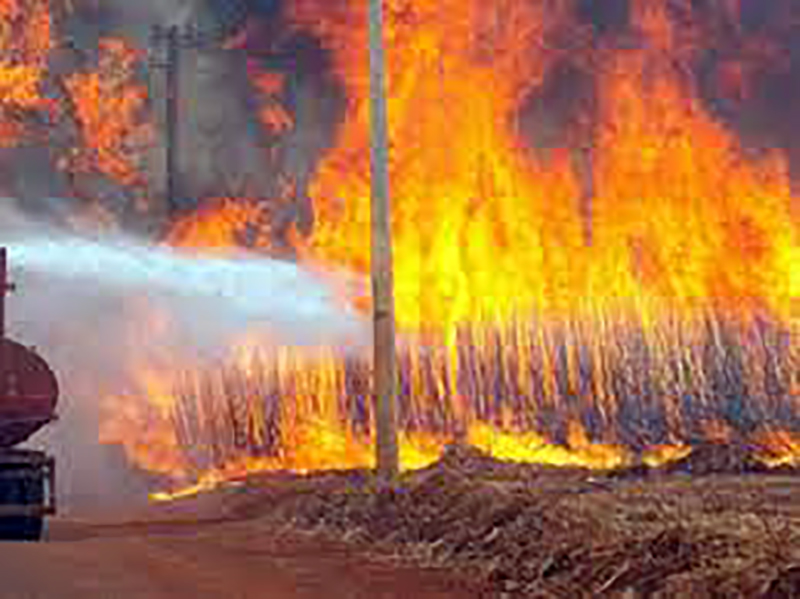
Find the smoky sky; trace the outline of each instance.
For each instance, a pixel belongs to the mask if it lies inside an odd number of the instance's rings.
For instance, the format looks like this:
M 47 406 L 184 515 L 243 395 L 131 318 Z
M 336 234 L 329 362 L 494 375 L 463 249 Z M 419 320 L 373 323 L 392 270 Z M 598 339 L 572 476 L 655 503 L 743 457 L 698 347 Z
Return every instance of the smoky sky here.
M 740 138 L 745 148 L 757 151 L 769 148 L 779 148 L 787 152 L 795 183 L 800 179 L 800 41 L 800 29 L 795 25 L 800 19 L 800 3 L 790 0 L 741 0 L 737 3 L 720 0 L 664 0 L 671 20 L 678 31 L 695 30 L 696 40 L 687 66 L 706 109 Z M 562 147 L 589 141 L 578 130 L 596 111 L 596 89 L 603 72 L 595 72 L 582 65 L 575 56 L 566 51 L 547 75 L 542 85 L 531 91 L 519 115 L 522 132 L 535 147 Z M 590 45 L 597 49 L 623 47 L 629 43 L 641 43 L 631 21 L 631 0 L 578 0 L 575 5 L 576 23 L 557 33 L 556 46 L 566 47 L 573 42 L 575 26 L 589 32 Z M 725 69 L 735 69 L 741 78 L 742 95 L 733 94 L 724 85 Z
M 741 0 L 741 19 L 728 19 L 715 13 L 711 2 L 700 2 L 707 19 L 716 19 L 717 26 L 712 44 L 701 52 L 695 63 L 695 72 L 704 100 L 714 114 L 738 133 L 746 145 L 754 147 L 780 147 L 788 152 L 795 182 L 800 179 L 800 141 L 797 134 L 800 130 L 800 36 L 800 29 L 796 25 L 800 16 L 800 4 L 785 0 Z M 719 88 L 717 74 L 721 65 L 738 62 L 744 65 L 743 82 L 747 92 L 741 99 L 731 100 Z
M 692 28 L 696 33 L 696 40 L 688 67 L 707 110 L 737 135 L 748 149 L 779 148 L 786 151 L 792 165 L 794 178 L 800 179 L 800 74 L 800 28 L 791 25 L 800 21 L 800 3 L 793 0 L 664 0 L 670 18 L 678 31 Z M 587 69 L 568 51 L 575 41 L 575 28 L 589 32 L 589 43 L 597 49 L 623 46 L 638 35 L 632 25 L 632 0 L 574 0 L 574 22 L 562 30 L 554 32 L 551 42 L 568 50 L 549 72 L 541 86 L 531 90 L 518 115 L 521 130 L 536 147 L 568 146 L 585 141 L 576 130 L 595 116 L 597 83 L 602 74 Z M 251 21 L 257 24 L 247 42 L 249 51 L 265 64 L 286 72 L 303 82 L 298 90 L 314 89 L 318 100 L 313 109 L 319 117 L 307 122 L 318 129 L 314 143 L 303 147 L 307 171 L 315 160 L 332 143 L 338 122 L 343 116 L 341 90 L 337 85 L 326 50 L 310 33 L 295 31 L 285 23 L 286 0 L 251 0 L 243 3 Z M 740 97 L 730 97 L 730 91 L 720 84 L 724 70 L 732 64 L 741 64 L 742 85 L 746 92 Z M 233 11 L 221 2 L 215 4 L 218 11 Z
M 738 133 L 747 144 L 785 148 L 800 166 L 800 142 L 793 140 L 800 124 L 800 60 L 800 29 L 791 25 L 800 15 L 800 3 L 790 0 L 659 0 L 665 2 L 671 19 L 679 27 L 694 26 L 701 35 L 690 66 L 709 111 Z M 165 2 L 123 2 L 91 3 L 95 11 L 90 21 L 100 24 L 100 29 L 114 28 L 112 23 L 148 23 L 184 21 L 229 37 L 248 29 L 242 46 L 250 59 L 290 76 L 290 83 L 284 99 L 291 110 L 313 112 L 313 118 L 300 113 L 298 126 L 316 129 L 285 142 L 284 146 L 301 144 L 302 149 L 282 150 L 292 156 L 287 160 L 298 162 L 297 154 L 303 153 L 306 164 L 291 166 L 298 171 L 300 194 L 318 156 L 332 145 L 339 122 L 343 117 L 343 90 L 333 72 L 330 54 L 312 33 L 293 29 L 285 16 L 291 0 L 173 0 Z M 589 72 L 566 53 L 541 87 L 531 91 L 521 117 L 539 123 L 538 115 L 547 115 L 548 125 L 540 144 L 569 144 L 568 124 L 592 112 L 597 73 Z M 590 32 L 591 45 L 610 47 L 633 35 L 631 0 L 574 0 L 574 23 L 557 33 L 559 45 L 569 44 L 576 27 Z M 718 84 L 720 67 L 737 61 L 746 63 L 743 75 L 748 94 L 733 101 Z M 231 90 L 237 94 L 253 93 L 240 84 Z M 299 98 L 302 94 L 315 96 L 309 108 L 307 99 Z
M 307 235 L 314 229 L 313 201 L 307 191 L 321 157 L 334 146 L 346 115 L 347 91 L 334 69 L 332 51 L 310 31 L 297 29 L 288 19 L 290 0 L 106 0 L 74 0 L 75 10 L 58 17 L 58 37 L 64 47 L 53 51 L 51 70 L 57 78 L 96 67 L 98 41 L 107 36 L 123 36 L 147 50 L 154 25 L 175 25 L 203 32 L 209 46 L 221 47 L 224 41 L 237 39 L 237 54 L 205 52 L 188 61 L 183 73 L 190 78 L 198 67 L 203 73 L 190 85 L 182 117 L 180 184 L 182 205 L 191 210 L 206 197 L 259 197 L 272 207 L 276 247 L 288 248 L 292 227 Z M 669 17 L 680 32 L 692 30 L 696 38 L 686 66 L 709 113 L 736 134 L 747 149 L 779 148 L 787 152 L 796 182 L 800 176 L 800 52 L 799 3 L 793 0 L 658 0 L 666 3 Z M 633 25 L 631 0 L 572 0 L 573 21 L 549 33 L 546 42 L 561 50 L 542 83 L 530 89 L 517 115 L 518 130 L 534 148 L 590 146 L 592 125 L 597 115 L 597 88 L 603 72 L 594 72 L 580 56 L 590 50 L 624 49 L 627 44 L 643 43 Z M 100 175 L 70 178 L 56 168 L 59 157 L 80 141 L 75 125 L 50 128 L 46 135 L 48 147 L 35 144 L 3 151 L 0 160 L 3 194 L 24 198 L 24 208 L 37 213 L 68 213 L 75 201 L 51 202 L 48 198 L 96 199 L 126 215 L 133 203 L 131 189 Z M 293 118 L 294 126 L 282 132 L 265 130 L 258 117 L 262 97 L 249 77 L 253 65 L 260 70 L 283 74 L 286 83 L 276 98 Z M 150 75 L 149 62 L 142 61 L 138 82 L 146 84 Z M 738 72 L 740 90 L 730 88 L 730 72 Z M 156 109 L 160 99 L 152 96 L 150 109 Z

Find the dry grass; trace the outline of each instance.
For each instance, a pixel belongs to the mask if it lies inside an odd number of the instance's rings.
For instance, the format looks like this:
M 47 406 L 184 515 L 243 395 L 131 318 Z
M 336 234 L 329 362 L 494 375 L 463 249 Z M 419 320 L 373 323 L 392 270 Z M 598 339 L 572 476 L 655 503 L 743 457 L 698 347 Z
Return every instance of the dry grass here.
M 786 598 L 800 596 L 797 575 L 800 558 L 800 477 L 733 473 L 696 476 L 655 472 L 644 478 L 603 475 L 582 471 L 503 464 L 469 449 L 455 449 L 430 468 L 406 475 L 394 491 L 378 491 L 367 472 L 332 472 L 305 477 L 268 475 L 230 493 L 230 512 L 255 519 L 268 527 L 307 531 L 346 540 L 364 549 L 428 565 L 451 568 L 474 578 L 484 597 L 560 598 L 609 597 Z M 777 594 L 783 584 L 789 594 Z
M 579 423 L 591 441 L 621 444 L 635 453 L 657 444 L 693 443 L 721 435 L 737 441 L 753 440 L 766 430 L 800 431 L 800 399 L 797 394 L 798 352 L 790 331 L 766 320 L 741 324 L 710 316 L 698 322 L 672 321 L 648 328 L 629 320 L 582 323 L 516 323 L 504 328 L 465 328 L 459 334 L 455 351 L 419 340 L 399 348 L 399 416 L 402 429 L 452 439 L 464 426 L 463 418 L 513 432 L 536 432 L 556 444 L 568 444 L 570 427 Z M 175 387 L 174 425 L 188 463 L 205 470 L 245 456 L 281 456 L 292 430 L 311 422 L 332 420 L 333 427 L 368 440 L 372 419 L 369 360 L 339 357 L 331 350 L 323 361 L 305 360 L 288 349 L 280 358 L 257 354 L 249 365 L 238 364 L 198 373 L 187 373 Z
M 712 320 L 701 331 L 674 330 L 663 336 L 634 327 L 611 329 L 605 338 L 586 328 L 544 334 L 533 326 L 509 331 L 466 331 L 459 338 L 456 375 L 436 347 L 405 348 L 401 353 L 401 416 L 404 428 L 446 434 L 455 427 L 450 397 L 468 398 L 471 418 L 506 427 L 503 416 L 511 413 L 516 430 L 540 430 L 555 442 L 563 442 L 566 423 L 578 420 L 593 440 L 613 439 L 637 451 L 652 444 L 678 441 L 696 445 L 690 456 L 659 470 L 638 467 L 606 473 L 501 463 L 471 450 L 453 450 L 431 468 L 405 475 L 397 490 L 379 492 L 365 471 L 329 472 L 308 477 L 268 474 L 232 496 L 231 510 L 269 525 L 330 535 L 381 553 L 452 568 L 474 577 L 487 596 L 551 598 L 800 598 L 800 479 L 792 470 L 767 472 L 746 445 L 762 429 L 800 430 L 796 391 L 797 353 L 788 332 L 762 322 L 743 329 Z M 326 411 L 333 401 L 344 426 L 366 433 L 370 420 L 368 363 L 344 360 L 338 367 L 336 385 L 317 389 L 313 371 L 278 371 L 276 364 L 264 359 L 248 372 L 227 368 L 181 384 L 175 422 L 190 459 L 205 469 L 242 456 L 281 455 L 284 407 L 313 398 Z M 723 425 L 730 445 L 703 445 L 709 422 Z

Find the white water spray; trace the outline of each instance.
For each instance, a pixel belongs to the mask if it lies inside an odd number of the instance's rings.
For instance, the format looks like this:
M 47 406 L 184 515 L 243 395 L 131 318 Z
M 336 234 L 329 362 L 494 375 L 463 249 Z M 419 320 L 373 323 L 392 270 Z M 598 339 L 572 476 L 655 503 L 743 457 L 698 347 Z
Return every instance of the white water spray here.
M 96 309 L 98 305 L 121 312 L 130 301 L 147 300 L 147 308 L 167 317 L 176 330 L 183 328 L 197 340 L 196 349 L 219 346 L 223 337 L 241 335 L 254 328 L 268 329 L 276 342 L 298 345 L 315 344 L 335 344 L 357 341 L 365 331 L 357 317 L 344 306 L 322 279 L 291 263 L 241 253 L 224 257 L 198 257 L 161 246 L 151 246 L 131 241 L 97 241 L 65 237 L 42 238 L 9 244 L 12 273 L 19 283 L 21 295 L 17 312 L 25 318 L 19 322 L 23 332 L 44 322 L 55 325 L 66 317 L 75 316 L 73 309 L 85 313 L 87 319 L 100 318 L 105 313 Z
M 60 233 L 41 235 L 13 235 L 4 243 L 9 249 L 11 276 L 19 289 L 8 301 L 9 334 L 23 343 L 36 346 L 56 371 L 62 386 L 61 420 L 41 433 L 34 442 L 56 453 L 61 477 L 61 492 L 68 505 L 91 508 L 113 504 L 127 495 L 145 496 L 142 488 L 134 489 L 123 462 L 97 443 L 101 401 L 110 394 L 135 398 L 141 382 L 132 377 L 131 365 L 160 372 L 186 363 L 201 367 L 223 359 L 237 342 L 255 333 L 281 345 L 331 345 L 344 348 L 359 347 L 369 340 L 368 327 L 333 293 L 331 283 L 291 263 L 245 254 L 202 257 L 129 239 L 86 239 Z

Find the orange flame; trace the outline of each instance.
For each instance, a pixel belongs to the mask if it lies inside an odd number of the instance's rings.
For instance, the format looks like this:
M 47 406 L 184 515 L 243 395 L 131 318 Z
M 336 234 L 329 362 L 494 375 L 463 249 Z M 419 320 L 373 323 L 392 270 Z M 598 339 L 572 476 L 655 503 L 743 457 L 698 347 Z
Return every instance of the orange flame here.
M 800 435 L 791 433 L 784 431 L 766 431 L 756 438 L 756 442 L 762 449 L 762 458 L 766 464 L 772 467 L 785 466 L 792 466 L 796 467 L 800 466 Z
M 67 79 L 66 86 L 74 102 L 77 120 L 80 124 L 85 144 L 77 154 L 73 168 L 76 172 L 100 172 L 126 185 L 142 185 L 142 168 L 141 159 L 151 139 L 151 127 L 141 119 L 148 94 L 146 86 L 133 83 L 135 65 L 141 58 L 140 53 L 125 40 L 106 38 L 99 42 L 100 59 L 99 70 L 92 72 L 75 74 Z
M 263 203 L 240 198 L 223 198 L 207 202 L 198 210 L 180 219 L 172 228 L 166 240 L 169 245 L 206 251 L 204 252 L 226 250 L 244 245 L 255 247 L 268 248 L 271 244 L 269 224 L 265 219 L 266 215 Z
M 390 12 L 390 100 L 396 267 L 397 319 L 402 327 L 436 323 L 446 329 L 454 324 L 530 312 L 537 307 L 559 307 L 569 302 L 571 272 L 561 260 L 570 253 L 565 249 L 580 242 L 581 222 L 571 205 L 579 193 L 578 184 L 561 157 L 549 169 L 526 157 L 521 142 L 514 135 L 510 123 L 521 99 L 523 82 L 533 85 L 543 77 L 547 64 L 541 43 L 548 21 L 559 17 L 529 3 L 503 3 L 503 7 L 476 2 L 406 3 Z M 341 77 L 350 87 L 351 107 L 337 148 L 323 160 L 310 191 L 320 216 L 312 242 L 312 254 L 366 273 L 369 260 L 368 98 L 362 19 L 352 18 L 337 45 Z M 313 5 L 313 22 L 327 34 L 327 22 L 317 17 L 321 7 Z M 304 3 L 298 3 L 298 19 L 304 18 Z
M 406 371 L 409 401 L 417 412 L 434 412 L 435 432 L 404 432 L 401 447 L 406 466 L 425 465 L 454 434 L 454 420 L 468 441 L 504 459 L 606 468 L 632 463 L 633 451 L 617 442 L 615 429 L 604 431 L 601 442 L 593 443 L 573 404 L 589 405 L 608 423 L 623 410 L 609 388 L 613 367 L 630 370 L 620 332 L 628 322 L 646 322 L 642 340 L 649 347 L 652 384 L 670 430 L 670 442 L 645 452 L 640 458 L 653 465 L 685 456 L 680 394 L 692 392 L 700 405 L 710 401 L 698 343 L 721 344 L 722 331 L 699 326 L 710 311 L 737 324 L 764 315 L 795 332 L 800 291 L 800 230 L 785 157 L 777 152 L 755 159 L 705 108 L 684 68 L 694 49 L 669 18 L 664 3 L 641 0 L 631 3 L 637 47 L 590 51 L 598 102 L 595 115 L 582 115 L 593 141 L 577 151 L 567 139 L 562 149 L 546 152 L 523 140 L 518 123 L 527 98 L 536 95 L 558 60 L 571 57 L 550 43 L 570 22 L 570 3 L 393 0 L 388 2 L 389 94 L 397 320 L 410 351 Z M 369 272 L 369 107 L 364 3 L 298 0 L 290 8 L 296 27 L 313 29 L 331 49 L 337 73 L 348 90 L 348 112 L 335 148 L 323 157 L 309 191 L 318 213 L 315 233 L 298 248 L 304 257 L 363 273 Z M 270 359 L 271 387 L 281 391 L 277 453 L 267 456 L 221 455 L 195 490 L 256 468 L 312 469 L 372 465 L 371 435 L 348 422 L 346 364 L 332 349 L 311 357 L 285 348 Z M 223 247 L 236 242 L 236 232 L 257 217 L 247 204 L 230 201 L 179 224 L 170 241 L 178 245 Z M 492 372 L 516 407 L 489 414 L 493 397 L 463 393 L 455 383 L 470 364 L 459 353 L 459 333 L 466 329 L 482 364 L 531 364 L 527 367 Z M 261 117 L 266 128 L 280 132 L 294 124 L 273 99 L 283 83 L 264 74 L 253 81 L 266 99 Z M 257 446 L 265 437 L 261 382 L 251 391 L 236 392 L 236 405 L 248 414 L 246 434 Z M 567 413 L 567 441 L 558 446 L 546 435 L 531 432 L 530 416 L 558 406 Z M 760 398 L 767 384 L 755 366 L 764 362 L 762 350 L 753 345 L 742 361 L 751 394 Z M 533 333 L 520 324 L 535 316 L 548 323 L 562 323 L 563 350 L 555 351 L 547 325 Z M 214 396 L 195 389 L 212 429 L 221 417 Z M 592 358 L 591 385 L 584 386 L 583 351 Z M 780 443 L 780 456 L 797 456 L 794 440 Z M 787 369 L 797 366 L 797 343 L 790 343 Z M 541 378 L 542 399 L 533 401 L 533 377 Z M 629 394 L 645 403 L 643 390 L 634 385 Z M 722 434 L 725 428 L 712 421 L 708 434 Z M 171 391 L 165 404 L 176 407 L 181 400 Z
M 591 262 L 596 276 L 611 288 L 665 298 L 682 306 L 697 300 L 713 301 L 720 309 L 733 308 L 745 313 L 762 308 L 788 322 L 793 297 L 797 297 L 797 244 L 786 158 L 776 152 L 757 161 L 748 159 L 734 138 L 706 114 L 686 76 L 675 70 L 670 60 L 671 30 L 661 5 L 639 3 L 638 22 L 656 48 L 620 54 L 607 64 L 602 83 L 602 106 L 595 165 L 596 254 Z
M 551 64 L 542 44 L 554 15 L 537 14 L 528 4 L 508 3 L 491 9 L 478 2 L 446 2 L 433 4 L 403 3 L 389 11 L 390 99 L 398 322 L 404 327 L 441 326 L 543 311 L 601 308 L 616 301 L 685 305 L 703 299 L 743 309 L 767 308 L 787 320 L 793 297 L 798 295 L 796 226 L 785 159 L 776 153 L 756 163 L 747 159 L 734 138 L 704 112 L 690 85 L 669 64 L 675 52 L 672 25 L 660 3 L 636 3 L 635 22 L 648 40 L 644 49 L 612 53 L 597 69 L 601 106 L 595 141 L 590 151 L 593 166 L 592 243 L 586 248 L 580 202 L 582 190 L 572 162 L 559 154 L 546 165 L 526 154 L 512 126 L 522 98 L 537 86 Z M 298 3 L 297 19 L 335 38 L 340 75 L 350 88 L 351 108 L 337 148 L 323 160 L 311 191 L 322 217 L 312 242 L 312 254 L 367 273 L 369 242 L 368 111 L 362 15 L 353 8 L 349 19 L 313 3 Z M 507 9 L 504 19 L 492 19 Z
M 283 89 L 285 84 L 284 77 L 280 74 L 272 72 L 257 70 L 251 67 L 251 82 L 262 99 L 259 119 L 266 130 L 275 133 L 281 133 L 291 129 L 294 125 L 294 120 L 292 116 L 278 99 L 278 95 Z
M 40 87 L 45 72 L 48 55 L 52 47 L 52 35 L 48 0 L 3 0 L 0 4 L 0 146 L 10 147 L 18 143 L 25 130 L 19 119 L 20 111 L 51 109 L 51 103 L 42 96 Z

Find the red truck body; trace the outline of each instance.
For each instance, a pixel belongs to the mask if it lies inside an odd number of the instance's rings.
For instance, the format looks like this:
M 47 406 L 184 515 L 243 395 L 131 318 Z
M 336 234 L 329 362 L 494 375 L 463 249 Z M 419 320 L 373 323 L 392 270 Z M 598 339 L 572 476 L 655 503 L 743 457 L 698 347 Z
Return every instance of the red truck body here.
M 38 540 L 42 533 L 44 516 L 55 512 L 55 464 L 53 458 L 40 451 L 16 448 L 55 419 L 59 392 L 56 376 L 47 363 L 36 351 L 5 337 L 5 295 L 14 288 L 7 282 L 7 249 L 0 247 L 0 540 Z

